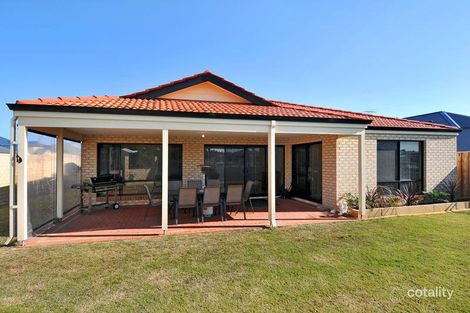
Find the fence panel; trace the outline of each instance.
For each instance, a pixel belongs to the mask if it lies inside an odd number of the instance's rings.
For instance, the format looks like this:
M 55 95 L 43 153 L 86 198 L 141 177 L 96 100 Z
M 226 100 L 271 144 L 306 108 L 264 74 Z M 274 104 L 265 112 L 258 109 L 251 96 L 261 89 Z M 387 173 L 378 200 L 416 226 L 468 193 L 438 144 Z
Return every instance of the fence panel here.
M 457 177 L 460 184 L 460 197 L 466 199 L 470 198 L 470 152 L 458 152 L 457 157 Z

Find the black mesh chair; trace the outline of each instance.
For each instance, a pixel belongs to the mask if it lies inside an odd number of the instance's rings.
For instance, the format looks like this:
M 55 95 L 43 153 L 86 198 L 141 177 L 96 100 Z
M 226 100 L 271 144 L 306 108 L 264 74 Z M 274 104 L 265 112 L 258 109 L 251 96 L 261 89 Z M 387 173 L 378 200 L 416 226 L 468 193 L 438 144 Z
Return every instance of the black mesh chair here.
M 218 179 L 207 179 L 207 187 L 220 187 L 221 185 L 220 180 Z
M 201 180 L 188 180 L 187 183 L 187 187 L 190 188 L 197 188 L 198 190 L 202 189 L 202 185 L 203 185 Z

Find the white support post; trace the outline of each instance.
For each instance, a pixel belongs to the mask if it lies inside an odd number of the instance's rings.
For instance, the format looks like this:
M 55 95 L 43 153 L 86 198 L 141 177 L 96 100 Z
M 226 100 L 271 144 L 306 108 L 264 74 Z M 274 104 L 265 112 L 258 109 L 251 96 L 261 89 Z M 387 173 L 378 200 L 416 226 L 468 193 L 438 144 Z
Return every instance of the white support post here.
M 28 235 L 28 196 L 27 198 L 28 190 L 28 149 L 27 128 L 23 125 L 19 124 L 18 129 L 18 154 L 22 161 L 18 165 L 18 175 L 17 188 L 18 192 L 17 205 L 17 242 L 23 243 L 27 239 Z
M 9 241 L 15 236 L 15 232 L 16 226 L 15 227 L 16 217 L 16 207 L 17 203 L 15 200 L 15 167 L 16 163 L 15 154 L 15 146 L 17 145 L 16 138 L 16 119 L 14 116 L 11 120 L 10 129 L 10 167 L 9 190 Z
M 366 178 L 365 169 L 365 130 L 360 132 L 359 139 L 359 149 L 358 180 L 359 204 L 359 216 L 362 220 L 366 213 L 366 191 L 365 176 Z
M 64 200 L 63 195 L 63 171 L 64 167 L 63 162 L 64 153 L 63 155 L 64 144 L 63 133 L 63 129 L 59 129 L 57 137 L 56 156 L 56 201 L 57 202 L 56 207 L 57 211 L 56 212 L 56 216 L 60 221 L 63 217 L 63 204 Z
M 268 216 L 271 228 L 277 227 L 276 218 L 276 201 L 275 178 L 276 178 L 275 171 L 275 146 L 276 148 L 275 138 L 276 122 L 272 120 L 268 136 Z
M 164 234 L 166 234 L 168 230 L 168 149 L 169 151 L 168 145 L 169 139 L 168 133 L 168 129 L 163 129 L 162 132 L 162 229 Z

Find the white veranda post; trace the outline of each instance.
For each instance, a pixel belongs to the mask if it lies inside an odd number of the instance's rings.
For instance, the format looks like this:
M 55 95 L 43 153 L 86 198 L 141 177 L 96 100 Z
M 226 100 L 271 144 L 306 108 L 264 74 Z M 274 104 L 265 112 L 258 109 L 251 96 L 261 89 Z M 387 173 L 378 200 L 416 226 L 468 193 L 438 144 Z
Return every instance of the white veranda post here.
M 57 142 L 56 166 L 57 181 L 56 188 L 57 196 L 56 194 L 57 204 L 57 209 L 56 216 L 59 220 L 63 218 L 63 204 L 64 200 L 63 193 L 63 168 L 64 146 L 63 129 L 58 129 Z
M 28 202 L 27 194 L 28 194 L 27 188 L 28 184 L 28 147 L 27 130 L 26 126 L 19 124 L 18 129 L 18 156 L 22 159 L 18 163 L 17 201 L 17 239 L 19 243 L 23 242 L 27 239 L 28 235 L 28 218 L 27 214 Z
M 169 142 L 168 133 L 168 129 L 163 129 L 162 132 L 162 229 L 164 234 L 166 234 L 168 230 L 168 140 Z
M 276 179 L 275 170 L 275 149 L 276 145 L 275 142 L 275 138 L 276 122 L 272 120 L 268 135 L 268 216 L 271 227 L 277 227 L 276 220 L 276 202 L 275 177 Z
M 359 162 L 358 166 L 359 170 L 358 181 L 359 203 L 359 215 L 361 219 L 365 216 L 366 210 L 366 197 L 365 192 L 366 194 L 365 175 L 365 130 L 360 132 L 359 139 Z

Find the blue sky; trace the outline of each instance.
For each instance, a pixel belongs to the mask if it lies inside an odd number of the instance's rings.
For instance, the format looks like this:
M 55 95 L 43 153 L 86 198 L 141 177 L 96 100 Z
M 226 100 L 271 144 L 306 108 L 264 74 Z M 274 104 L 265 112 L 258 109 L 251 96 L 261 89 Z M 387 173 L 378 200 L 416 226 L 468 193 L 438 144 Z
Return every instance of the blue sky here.
M 9 137 L 8 122 L 11 114 L 4 104 L 15 100 L 42 97 L 110 94 L 119 95 L 154 86 L 208 69 L 266 98 L 359 111 L 373 111 L 383 114 L 402 117 L 431 111 L 444 110 L 470 115 L 470 1 L 182 1 L 54 1 L 23 1 L 0 1 L 0 136 Z

